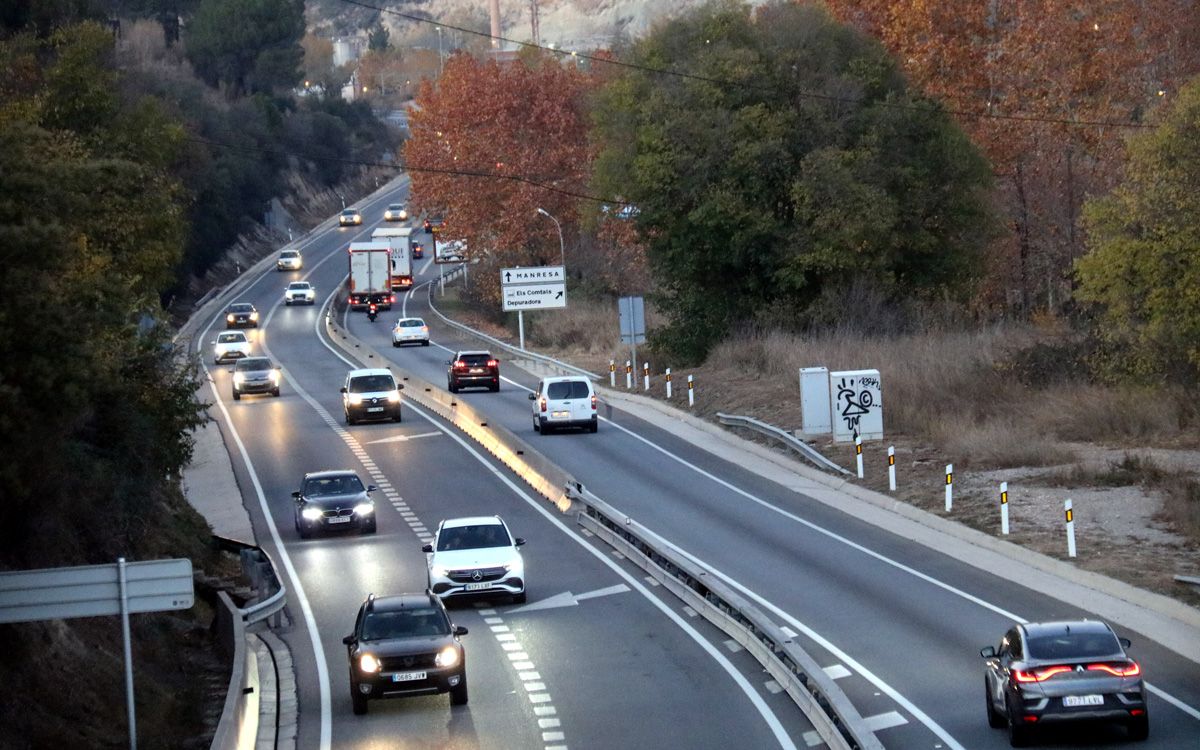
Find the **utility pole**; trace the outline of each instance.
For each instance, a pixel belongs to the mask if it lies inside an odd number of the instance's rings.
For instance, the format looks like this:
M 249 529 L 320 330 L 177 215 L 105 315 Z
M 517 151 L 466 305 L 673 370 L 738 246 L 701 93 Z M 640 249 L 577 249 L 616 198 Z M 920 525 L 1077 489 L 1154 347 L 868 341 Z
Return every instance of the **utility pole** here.
M 536 46 L 540 46 L 539 13 L 538 0 L 530 0 L 532 36 L 532 43 Z

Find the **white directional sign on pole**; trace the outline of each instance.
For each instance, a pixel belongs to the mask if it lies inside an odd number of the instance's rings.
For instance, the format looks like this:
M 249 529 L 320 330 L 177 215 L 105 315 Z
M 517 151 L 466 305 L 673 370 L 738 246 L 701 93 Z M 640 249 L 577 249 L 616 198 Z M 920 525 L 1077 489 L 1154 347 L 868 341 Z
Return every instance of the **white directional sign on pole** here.
M 501 270 L 501 282 L 503 311 L 534 309 L 564 308 L 566 304 L 565 272 L 562 266 L 547 267 L 507 268 Z
M 121 583 L 118 564 L 5 572 L 0 574 L 0 623 L 8 623 L 121 614 Z M 192 563 L 187 558 L 126 563 L 125 590 L 129 613 L 166 611 L 192 608 L 194 598 Z

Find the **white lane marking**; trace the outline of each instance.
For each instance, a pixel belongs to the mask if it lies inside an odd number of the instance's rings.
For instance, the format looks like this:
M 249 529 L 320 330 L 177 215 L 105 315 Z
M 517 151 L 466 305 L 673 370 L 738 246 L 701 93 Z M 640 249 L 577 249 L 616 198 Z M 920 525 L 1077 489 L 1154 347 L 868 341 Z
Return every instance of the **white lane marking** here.
M 557 741 L 562 741 L 564 738 L 564 733 L 560 732 L 543 732 L 542 737 L 544 742 Z
M 426 433 L 421 433 L 413 435 L 401 435 L 369 441 L 362 444 L 367 445 L 371 445 L 385 443 L 400 442 L 404 442 L 421 438 L 434 437 L 439 437 L 443 434 L 439 432 L 430 432 Z
M 542 679 L 539 672 L 535 671 L 520 671 L 518 674 L 519 679 L 523 681 L 539 681 Z
M 1200 711 L 1149 683 L 1145 683 L 1146 688 L 1151 692 L 1166 701 L 1186 714 L 1197 720 L 1200 720 Z
M 545 692 L 546 688 L 545 684 L 542 682 L 525 682 L 523 685 L 527 692 Z
M 561 720 L 556 718 L 542 718 L 537 720 L 540 729 L 551 729 L 559 727 L 561 724 Z
M 540 706 L 534 708 L 535 714 L 539 716 L 551 716 L 556 715 L 556 708 L 552 706 Z
M 872 732 L 877 732 L 886 729 L 904 725 L 908 723 L 906 719 L 902 715 L 895 711 L 888 712 L 864 718 L 864 722 Z
M 793 750 L 796 746 L 777 717 L 745 676 L 741 674 L 727 658 L 692 626 L 618 565 L 574 533 L 541 502 L 530 496 L 500 469 L 493 465 L 462 437 L 452 431 L 449 426 L 434 421 L 419 407 L 411 405 L 412 410 L 429 421 L 473 456 L 513 492 L 564 534 L 624 580 L 693 640 L 720 665 L 744 693 L 763 719 L 781 747 L 787 750 Z M 349 365 L 354 365 L 336 350 L 321 333 L 319 323 L 316 328 L 318 340 L 337 357 Z M 550 701 L 548 694 L 542 702 Z M 531 702 L 535 696 L 530 695 Z
M 547 703 L 551 701 L 550 695 L 546 693 L 539 693 L 535 694 L 530 694 L 526 697 L 533 703 Z
M 850 676 L 852 673 L 839 663 L 822 668 L 827 676 L 834 680 L 841 679 Z
M 630 590 L 625 584 L 617 584 L 612 586 L 576 595 L 575 599 L 579 601 L 626 592 Z

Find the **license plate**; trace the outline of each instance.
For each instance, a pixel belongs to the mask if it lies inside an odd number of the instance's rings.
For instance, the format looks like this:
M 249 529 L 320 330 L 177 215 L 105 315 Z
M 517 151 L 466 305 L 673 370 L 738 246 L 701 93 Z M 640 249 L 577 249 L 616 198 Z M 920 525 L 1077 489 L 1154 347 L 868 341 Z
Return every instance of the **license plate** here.
M 352 519 L 348 516 L 338 516 L 327 519 L 330 524 L 349 523 Z
M 471 368 L 469 373 L 475 374 L 479 374 L 484 372 L 484 368 Z
M 424 671 L 420 671 L 416 672 L 406 672 L 396 673 L 392 675 L 392 682 L 398 682 L 422 680 L 427 679 L 427 673 Z
M 570 417 L 570 411 L 554 411 L 551 416 L 555 419 L 565 419 Z
M 384 407 L 368 407 L 367 410 L 369 412 L 382 412 L 384 409 Z
M 1104 704 L 1104 697 L 1101 695 L 1083 695 L 1079 696 L 1067 696 L 1063 697 L 1062 702 L 1065 707 L 1086 706 L 1099 706 Z
M 487 589 L 491 587 L 491 583 L 487 582 L 466 583 L 465 590 L 470 591 L 475 591 Z

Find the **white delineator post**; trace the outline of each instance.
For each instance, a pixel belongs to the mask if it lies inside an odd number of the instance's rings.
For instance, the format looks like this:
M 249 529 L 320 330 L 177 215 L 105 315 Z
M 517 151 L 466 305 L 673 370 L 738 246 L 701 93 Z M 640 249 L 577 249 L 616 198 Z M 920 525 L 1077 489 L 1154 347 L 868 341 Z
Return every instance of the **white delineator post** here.
M 855 434 L 855 450 L 856 456 L 857 476 L 860 480 L 864 477 L 864 473 L 862 447 L 862 441 L 861 436 Z
M 693 376 L 689 374 L 687 381 L 688 393 L 688 397 L 689 407 L 694 407 L 694 385 Z
M 609 369 L 610 375 L 610 387 L 615 388 L 616 380 L 615 371 L 616 367 L 615 364 L 615 360 L 610 359 L 610 365 Z
M 952 488 L 953 476 L 953 464 L 947 464 L 945 470 L 945 511 L 951 513 L 953 501 L 953 492 Z
M 672 398 L 672 391 L 671 368 L 666 368 L 665 373 L 665 378 L 666 396 L 668 400 Z
M 1068 554 L 1070 558 L 1076 558 L 1076 546 L 1073 513 L 1073 505 L 1071 499 L 1066 499 L 1064 505 L 1068 547 Z
M 1008 486 L 1007 482 L 1002 482 L 1000 486 L 1001 527 L 1002 535 L 1009 535 L 1009 516 L 1008 493 Z
M 626 386 L 627 390 L 632 388 L 632 367 L 631 363 L 628 359 L 625 366 L 626 382 Z
M 896 480 L 895 457 L 895 451 L 894 446 L 889 446 L 888 451 L 887 458 L 889 481 L 889 489 L 894 492 L 897 488 Z
M 643 362 L 644 391 L 648 391 L 650 387 L 650 362 Z

